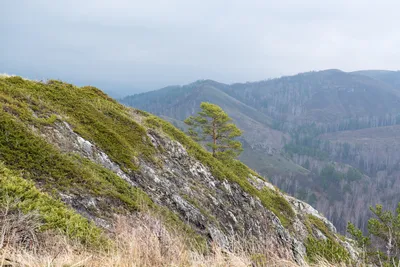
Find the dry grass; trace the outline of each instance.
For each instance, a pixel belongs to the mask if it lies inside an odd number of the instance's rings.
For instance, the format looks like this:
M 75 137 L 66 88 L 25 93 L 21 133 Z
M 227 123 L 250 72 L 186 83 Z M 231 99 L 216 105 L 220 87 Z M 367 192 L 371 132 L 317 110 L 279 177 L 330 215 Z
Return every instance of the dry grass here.
M 190 249 L 186 242 L 179 233 L 168 231 L 163 225 L 162 221 L 147 214 L 140 214 L 130 218 L 122 217 L 117 218 L 112 236 L 116 246 L 111 250 L 106 252 L 95 252 L 87 250 L 80 245 L 57 234 L 48 232 L 37 235 L 40 245 L 34 250 L 17 242 L 6 243 L 0 251 L 0 266 L 28 266 L 32 267 L 53 266 L 86 266 L 90 267 L 111 266 L 141 267 L 182 266 L 212 267 L 227 266 L 268 266 L 289 267 L 298 265 L 290 261 L 282 260 L 269 251 L 264 254 L 251 254 L 252 249 L 260 249 L 253 246 L 245 247 L 238 243 L 234 246 L 234 253 L 226 251 L 215 245 L 211 245 L 210 252 L 205 255 Z M 322 262 L 317 266 L 332 266 L 327 263 Z
M 28 249 L 32 251 L 35 251 L 39 245 L 39 242 L 37 237 L 37 233 L 41 225 L 38 214 L 34 213 L 25 214 L 20 211 L 17 207 L 18 201 L 14 201 L 7 197 L 4 198 L 3 208 L 0 209 L 0 250 L 4 247 L 16 247 Z

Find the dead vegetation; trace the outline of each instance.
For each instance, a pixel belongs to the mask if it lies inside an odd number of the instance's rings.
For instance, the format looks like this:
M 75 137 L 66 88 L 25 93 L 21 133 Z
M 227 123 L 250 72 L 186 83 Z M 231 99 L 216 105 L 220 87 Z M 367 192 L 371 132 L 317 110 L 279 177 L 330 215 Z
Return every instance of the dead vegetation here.
M 54 266 L 86 266 L 90 267 L 111 266 L 141 267 L 152 266 L 158 267 L 165 266 L 195 266 L 202 267 L 233 266 L 237 267 L 254 266 L 298 266 L 293 262 L 284 260 L 265 247 L 265 253 L 253 253 L 252 251 L 260 250 L 259 246 L 244 241 L 235 243 L 232 253 L 213 244 L 210 245 L 209 252 L 202 253 L 192 250 L 180 233 L 166 229 L 162 221 L 148 214 L 140 213 L 130 217 L 118 217 L 110 235 L 115 245 L 107 251 L 92 251 L 58 233 L 47 231 L 40 231 L 40 223 L 37 216 L 33 213 L 27 214 L 22 214 L 10 204 L 1 210 L 1 233 L 0 266 L 27 266 L 31 267 Z M 327 263 L 322 262 L 316 266 L 332 266 Z
M 31 251 L 36 251 L 39 245 L 39 242 L 37 234 L 41 225 L 38 214 L 34 212 L 26 214 L 22 213 L 17 207 L 18 201 L 16 201 L 6 197 L 1 210 L 0 208 L 0 249 L 7 247 L 16 247 L 25 249 L 29 249 Z

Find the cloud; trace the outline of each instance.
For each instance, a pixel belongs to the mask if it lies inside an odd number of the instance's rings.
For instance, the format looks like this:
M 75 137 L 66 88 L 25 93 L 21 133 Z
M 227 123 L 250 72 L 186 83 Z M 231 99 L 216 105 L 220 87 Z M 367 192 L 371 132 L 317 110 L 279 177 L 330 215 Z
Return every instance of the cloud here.
M 0 48 L 1 72 L 11 72 L 36 79 L 47 78 L 58 78 L 82 84 L 88 83 L 121 93 L 130 93 L 158 88 L 166 85 L 187 83 L 197 79 L 209 78 L 224 82 L 257 80 L 311 70 L 338 68 L 349 71 L 359 69 L 397 69 L 400 61 L 400 32 L 396 29 L 399 23 L 397 11 L 400 7 L 399 1 L 345 0 L 327 1 L 314 0 L 258 1 L 212 0 L 194 1 L 175 0 L 165 1 L 92 0 L 86 1 L 16 0 L 3 3 L 0 9 L 0 32 L 3 36 Z

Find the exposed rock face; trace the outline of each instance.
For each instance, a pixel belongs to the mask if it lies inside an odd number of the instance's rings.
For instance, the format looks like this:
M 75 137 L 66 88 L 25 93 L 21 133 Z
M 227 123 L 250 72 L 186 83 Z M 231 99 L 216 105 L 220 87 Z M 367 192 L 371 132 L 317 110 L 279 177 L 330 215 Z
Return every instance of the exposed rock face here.
M 77 153 L 109 169 L 115 173 L 120 177 L 135 187 L 136 185 L 121 169 L 117 164 L 111 161 L 107 154 L 102 151 L 93 144 L 80 136 L 73 131 L 71 127 L 66 121 L 62 123 L 57 123 L 52 126 L 46 127 L 42 130 L 42 134 L 45 139 L 49 142 L 58 147 L 61 151 L 66 152 L 72 152 Z
M 127 182 L 144 190 L 157 204 L 168 207 L 200 233 L 229 250 L 233 239 L 253 240 L 260 244 L 269 248 L 280 257 L 285 259 L 294 260 L 301 265 L 305 262 L 306 251 L 304 243 L 308 235 L 305 218 L 310 214 L 322 220 L 332 233 L 336 232 L 335 227 L 308 204 L 289 196 L 283 195 L 291 205 L 296 214 L 291 230 L 289 231 L 284 227 L 277 216 L 262 205 L 261 201 L 247 193 L 237 184 L 226 181 L 222 181 L 213 176 L 209 169 L 199 161 L 189 155 L 184 147 L 179 143 L 172 140 L 160 132 L 150 129 L 147 133 L 153 144 L 159 151 L 156 163 L 139 160 L 139 171 L 129 173 L 125 172 L 94 144 L 76 134 L 68 124 L 64 122 L 54 124 L 43 129 L 41 133 L 44 138 L 64 151 L 77 153 L 111 170 Z M 81 206 L 80 211 L 86 216 L 90 216 L 94 221 L 103 226 L 107 226 L 107 222 L 92 217 L 87 206 L 96 206 L 96 199 L 87 199 L 76 196 L 63 196 L 66 202 L 79 202 Z M 249 174 L 248 180 L 258 189 L 268 188 L 276 190 L 271 184 Z M 325 238 L 321 232 L 321 239 Z
M 84 244 L 93 245 L 108 243 L 107 237 L 103 238 L 103 229 L 112 234 L 116 214 L 128 215 L 144 211 L 160 217 L 168 228 L 182 231 L 181 238 L 197 244 L 208 252 L 213 251 L 206 248 L 206 242 L 214 243 L 235 253 L 238 248 L 250 256 L 273 256 L 303 265 L 306 257 L 311 260 L 320 254 L 329 261 L 326 248 L 331 244 L 348 260 L 348 254 L 342 249 L 349 246 L 341 241 L 333 226 L 310 206 L 283 193 L 241 162 L 235 160 L 217 159 L 184 133 L 163 120 L 145 112 L 124 107 L 93 86 L 79 87 L 58 81 L 39 82 L 27 81 L 18 77 L 0 78 L 0 170 L 6 176 L 0 175 L 3 195 L 12 195 L 16 199 L 24 201 L 31 211 L 38 211 L 48 230 L 59 230 L 69 237 L 76 238 Z M 256 116 L 258 123 L 268 122 L 268 118 L 254 113 L 254 109 L 244 106 L 233 99 L 229 99 L 232 109 L 241 108 L 241 113 Z M 289 167 L 283 157 L 276 157 L 271 153 L 274 165 Z M 94 226 L 91 221 L 105 229 Z M 324 242 L 325 238 L 332 242 Z
M 304 202 L 290 196 L 285 195 L 285 197 L 293 206 L 296 212 L 304 216 L 305 215 L 311 215 L 318 218 L 319 219 L 324 222 L 325 225 L 331 232 L 336 233 L 336 229 L 332 223 L 324 217 L 315 209 L 310 205 Z
M 120 102 L 162 116 L 178 125 L 187 117 L 197 112 L 201 102 L 205 101 L 220 105 L 244 133 L 242 139 L 244 150 L 239 158 L 248 166 L 266 176 L 282 190 L 309 202 L 326 215 L 341 233 L 345 233 L 347 222 L 351 221 L 359 227 L 366 229 L 366 222 L 373 215 L 368 211 L 371 205 L 381 204 L 393 211 L 400 200 L 400 155 L 399 151 L 400 111 L 400 72 L 382 71 L 363 71 L 348 73 L 336 69 L 305 73 L 257 82 L 240 83 L 228 85 L 208 80 L 198 81 L 189 85 L 168 87 L 160 90 L 125 97 Z M 364 179 L 362 183 L 352 182 L 328 189 L 321 185 L 321 178 L 318 172 L 333 161 L 338 164 L 347 164 L 359 170 L 371 179 Z

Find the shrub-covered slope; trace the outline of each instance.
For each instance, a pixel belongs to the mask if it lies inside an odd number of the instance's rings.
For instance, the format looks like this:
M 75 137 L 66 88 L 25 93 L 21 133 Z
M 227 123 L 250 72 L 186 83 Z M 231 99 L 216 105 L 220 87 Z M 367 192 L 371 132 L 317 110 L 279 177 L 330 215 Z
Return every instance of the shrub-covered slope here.
M 141 111 L 122 106 L 94 87 L 78 87 L 58 81 L 38 82 L 26 80 L 19 77 L 2 77 L 0 81 L 0 198 L 3 204 L 10 196 L 18 200 L 18 204 L 23 212 L 38 210 L 44 229 L 59 229 L 65 234 L 90 246 L 113 246 L 106 236 L 113 223 L 113 215 L 118 214 L 127 214 L 145 211 L 160 215 L 169 227 L 181 230 L 183 235 L 198 249 L 206 251 L 210 240 L 227 249 L 231 249 L 233 240 L 254 243 L 261 247 L 267 247 L 279 257 L 302 263 L 324 257 L 330 261 L 348 261 L 356 255 L 349 244 L 338 236 L 334 226 L 309 205 L 282 193 L 239 161 L 221 162 L 175 127 L 159 118 Z M 332 256 L 329 248 L 339 252 Z
M 346 233 L 347 220 L 366 230 L 367 219 L 371 214 L 368 207 L 377 203 L 395 209 L 400 199 L 398 192 L 400 167 L 396 144 L 398 143 L 398 126 L 400 122 L 400 97 L 399 92 L 400 76 L 398 71 L 369 71 L 345 72 L 338 70 L 327 70 L 300 74 L 257 82 L 240 83 L 228 85 L 208 80 L 198 81 L 189 85 L 168 87 L 155 91 L 128 96 L 120 100 L 122 103 L 145 110 L 160 116 L 164 116 L 175 125 L 182 127 L 179 121 L 197 112 L 201 101 L 206 101 L 221 106 L 243 131 L 243 145 L 244 151 L 239 158 L 247 165 L 263 175 L 269 177 L 271 182 L 282 190 L 310 203 L 329 218 L 341 233 Z M 347 175 L 348 169 L 355 169 L 362 174 L 362 179 L 358 180 Z M 335 166 L 335 171 L 330 175 L 324 174 L 323 169 Z

